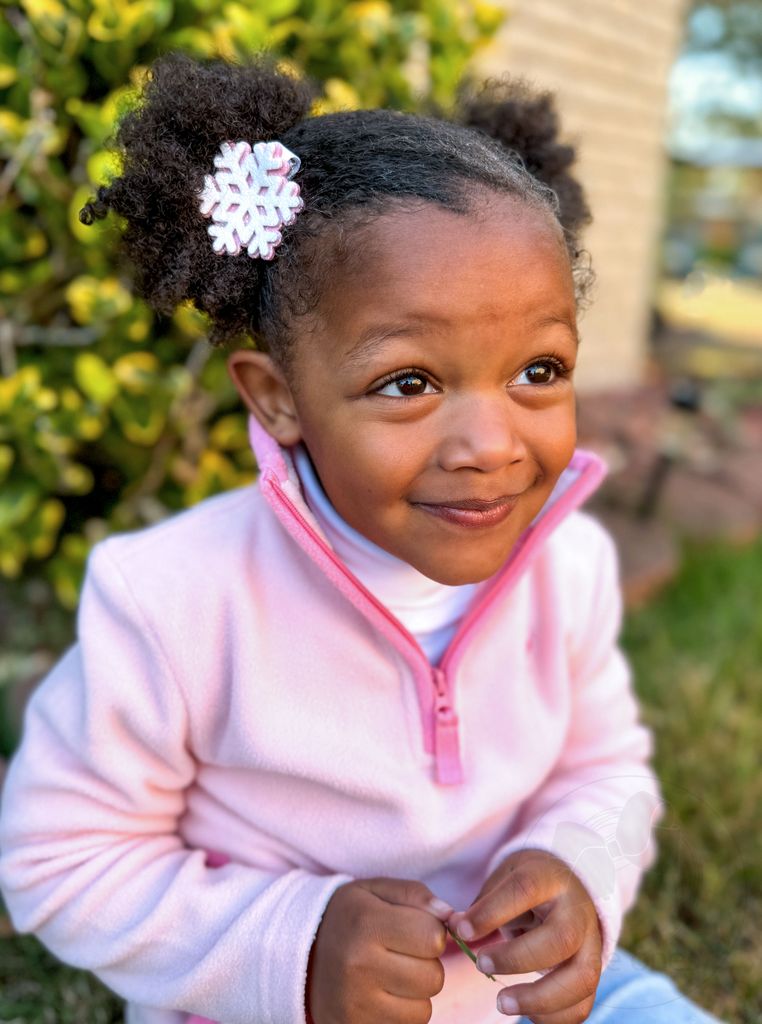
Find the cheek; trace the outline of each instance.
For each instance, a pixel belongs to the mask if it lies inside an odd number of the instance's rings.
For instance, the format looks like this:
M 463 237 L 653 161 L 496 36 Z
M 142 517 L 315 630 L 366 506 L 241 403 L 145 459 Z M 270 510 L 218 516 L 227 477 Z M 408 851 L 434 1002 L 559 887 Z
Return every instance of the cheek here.
M 555 457 L 561 461 L 564 467 L 572 457 L 577 441 L 576 417 L 574 405 L 572 402 L 569 408 L 559 415 L 554 426 L 552 441 Z
M 549 474 L 560 473 L 570 460 L 576 446 L 577 434 L 574 395 L 569 399 L 543 411 L 527 417 L 525 438 L 534 456 Z
M 394 501 L 404 493 L 419 470 L 421 455 L 413 437 L 398 425 L 359 423 L 355 420 L 344 425 L 333 423 L 330 430 L 315 435 L 313 446 L 305 433 L 305 442 L 310 450 L 326 489 L 336 508 L 354 519 L 367 517 L 369 510 Z
M 426 460 L 427 454 L 436 436 L 435 424 L 418 421 L 408 422 L 400 418 L 390 420 L 361 420 L 353 422 L 345 433 L 345 448 L 358 459 L 387 474 L 403 476 L 408 468 Z

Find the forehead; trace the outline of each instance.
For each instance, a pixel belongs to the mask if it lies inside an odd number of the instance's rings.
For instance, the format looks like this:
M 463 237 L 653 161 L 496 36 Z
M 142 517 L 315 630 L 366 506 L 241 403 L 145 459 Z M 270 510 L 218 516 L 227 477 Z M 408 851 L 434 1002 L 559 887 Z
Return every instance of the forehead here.
M 495 196 L 476 204 L 473 211 L 464 215 L 429 203 L 413 209 L 399 209 L 381 215 L 349 236 L 349 249 L 353 254 L 336 271 L 321 307 L 323 322 L 335 343 L 344 348 L 379 321 L 408 316 L 452 328 L 469 323 L 490 324 L 545 312 L 574 319 L 575 300 L 572 272 L 560 227 L 549 213 L 508 197 Z

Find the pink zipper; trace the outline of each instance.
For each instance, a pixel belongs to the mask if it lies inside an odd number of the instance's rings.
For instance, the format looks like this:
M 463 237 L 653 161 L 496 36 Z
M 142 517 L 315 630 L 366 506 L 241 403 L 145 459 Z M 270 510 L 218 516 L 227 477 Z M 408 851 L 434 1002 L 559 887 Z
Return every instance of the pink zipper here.
M 579 476 L 536 525 L 529 526 L 519 539 L 507 562 L 490 587 L 482 594 L 479 602 L 467 612 L 444 654 L 440 664 L 441 670 L 450 676 L 454 675 L 456 657 L 461 658 L 465 640 L 476 624 L 493 604 L 498 596 L 503 594 L 518 577 L 528 560 L 529 555 L 569 512 L 583 503 L 596 488 L 607 472 L 606 465 L 600 457 L 590 452 L 585 452 L 585 462 Z M 579 453 L 575 453 L 571 466 L 580 458 Z
M 403 636 L 408 646 L 412 647 L 417 655 L 428 667 L 429 663 L 423 650 L 414 637 L 362 583 L 344 564 L 307 521 L 288 496 L 284 493 L 276 476 L 266 471 L 262 482 L 270 486 L 277 500 L 287 508 L 289 512 L 309 535 L 311 540 L 318 545 L 325 556 L 332 564 L 363 596 L 385 620 Z
M 431 667 L 436 691 L 435 700 L 434 745 L 437 770 L 437 781 L 444 784 L 459 784 L 463 782 L 463 772 L 459 749 L 458 717 L 451 703 L 446 674 L 439 668 Z
M 436 780 L 442 784 L 460 784 L 464 779 L 459 753 L 458 720 L 454 712 L 446 674 L 431 665 L 425 653 L 411 633 L 388 610 L 350 571 L 316 532 L 282 489 L 276 474 L 266 470 L 262 476 L 262 483 L 276 500 L 310 537 L 311 542 L 319 547 L 323 555 L 350 585 L 355 592 L 360 594 L 397 637 L 395 646 L 414 668 L 424 735 L 424 752 L 435 754 Z M 432 703 L 431 693 L 421 679 L 425 672 L 425 682 L 434 681 L 434 698 Z M 433 723 L 426 704 L 433 705 Z M 293 535 L 288 519 L 281 520 Z M 367 610 L 360 608 L 367 617 L 372 619 Z
M 530 527 L 523 535 L 505 567 L 479 601 L 467 614 L 445 652 L 439 667 L 431 665 L 425 653 L 411 633 L 388 610 L 350 571 L 312 527 L 282 489 L 277 475 L 270 469 L 262 471 L 262 484 L 272 495 L 280 506 L 288 511 L 290 518 L 282 515 L 281 520 L 288 531 L 298 539 L 292 527 L 294 520 L 350 586 L 349 599 L 372 621 L 372 615 L 351 597 L 360 595 L 391 631 L 390 638 L 400 652 L 413 665 L 423 729 L 425 753 L 434 753 L 436 780 L 441 784 L 462 784 L 464 778 L 459 746 L 459 720 L 454 708 L 451 682 L 457 657 L 461 657 L 466 639 L 495 600 L 518 576 L 530 553 L 566 514 L 569 508 L 580 504 L 595 488 L 605 472 L 605 464 L 597 458 L 568 489 L 535 528 Z M 432 716 L 429 711 L 432 695 L 422 677 L 424 673 L 426 681 L 432 681 L 434 685 Z

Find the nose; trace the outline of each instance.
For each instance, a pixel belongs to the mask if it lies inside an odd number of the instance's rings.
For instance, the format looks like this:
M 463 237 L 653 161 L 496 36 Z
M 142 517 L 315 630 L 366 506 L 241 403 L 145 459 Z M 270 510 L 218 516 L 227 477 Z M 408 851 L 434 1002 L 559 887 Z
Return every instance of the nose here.
M 521 410 L 515 407 L 508 396 L 504 393 L 496 395 L 472 395 L 454 398 L 441 409 L 443 426 L 438 459 L 440 467 L 448 471 L 465 468 L 491 472 L 522 461 L 529 456 L 521 427 Z

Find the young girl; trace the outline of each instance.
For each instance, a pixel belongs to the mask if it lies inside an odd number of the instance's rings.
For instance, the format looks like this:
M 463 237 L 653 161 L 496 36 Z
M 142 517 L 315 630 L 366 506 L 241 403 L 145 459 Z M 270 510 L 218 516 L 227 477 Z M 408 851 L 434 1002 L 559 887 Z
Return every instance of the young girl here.
M 579 186 L 568 173 L 574 150 L 558 144 L 551 101 L 501 81 L 464 94 L 453 121 L 378 109 L 310 116 L 311 90 L 263 56 L 238 67 L 168 54 L 155 64 L 141 104 L 119 127 L 124 172 L 82 211 L 86 222 L 112 209 L 126 218 L 125 249 L 138 267 L 140 292 L 164 313 L 189 298 L 210 315 L 215 345 L 250 333 L 259 346 L 232 351 L 227 365 L 247 408 L 259 479 L 146 528 L 99 542 L 90 553 L 78 617 L 78 638 L 31 696 L 2 799 L 0 885 L 16 930 L 35 934 L 59 959 L 91 971 L 127 1001 L 128 1024 L 175 1024 L 206 1019 L 232 1024 L 491 1024 L 520 1017 L 542 1024 L 708 1024 L 715 1020 L 684 997 L 671 980 L 617 949 L 622 922 L 656 853 L 652 833 L 664 810 L 650 762 L 653 738 L 642 722 L 617 638 L 621 606 L 613 543 L 580 508 L 604 475 L 601 460 L 575 447 L 576 311 L 590 281 L 577 236 L 589 215 Z M 458 948 L 455 932 L 480 952 L 477 966 Z

